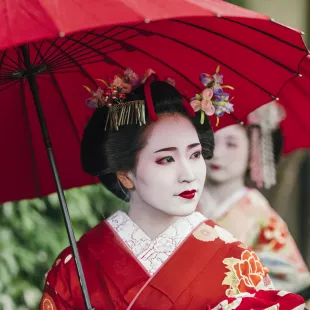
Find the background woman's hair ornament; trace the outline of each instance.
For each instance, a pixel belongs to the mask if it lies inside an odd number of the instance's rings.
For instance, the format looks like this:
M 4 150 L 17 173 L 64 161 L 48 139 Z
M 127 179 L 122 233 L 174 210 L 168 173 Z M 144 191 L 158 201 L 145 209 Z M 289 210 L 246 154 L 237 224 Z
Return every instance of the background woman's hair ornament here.
M 226 112 L 229 114 L 234 111 L 233 106 L 230 102 L 230 95 L 223 90 L 224 88 L 233 90 L 234 88 L 229 85 L 223 85 L 223 75 L 219 74 L 220 66 L 217 66 L 215 74 L 211 75 L 204 73 L 200 73 L 200 81 L 206 88 L 199 94 L 197 94 L 189 101 L 195 112 L 201 111 L 201 124 L 205 123 L 204 122 L 205 114 L 209 116 L 216 115 L 217 119 L 216 127 L 219 122 L 219 117 L 223 116 Z

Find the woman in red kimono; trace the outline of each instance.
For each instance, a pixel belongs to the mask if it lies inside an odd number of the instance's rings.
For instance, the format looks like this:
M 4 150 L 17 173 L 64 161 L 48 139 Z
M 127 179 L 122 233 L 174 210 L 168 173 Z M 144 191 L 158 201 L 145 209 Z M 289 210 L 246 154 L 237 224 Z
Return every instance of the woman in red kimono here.
M 171 83 L 159 81 L 150 70 L 140 82 L 132 70 L 126 70 L 123 77 L 117 76 L 106 89 L 98 89 L 86 103 L 91 107 L 98 107 L 92 117 L 85 130 L 81 147 L 81 158 L 84 171 L 99 176 L 104 186 L 118 197 L 129 201 L 130 209 L 128 214 L 119 211 L 85 234 L 77 243 L 93 308 L 106 310 L 139 309 L 240 309 L 305 309 L 304 301 L 299 295 L 274 290 L 266 269 L 255 254 L 225 230 L 195 211 L 205 182 L 206 168 L 204 159 L 212 158 L 214 145 L 212 129 L 205 114 L 223 115 L 223 106 L 232 109 L 227 96 L 220 98 L 218 81 L 206 85 L 207 92 L 197 95 L 192 106 L 183 102 L 182 97 Z M 70 248 L 66 248 L 57 258 L 52 268 L 48 273 L 40 306 L 40 310 L 84 309 L 83 299 Z M 220 105 L 215 104 L 217 98 Z

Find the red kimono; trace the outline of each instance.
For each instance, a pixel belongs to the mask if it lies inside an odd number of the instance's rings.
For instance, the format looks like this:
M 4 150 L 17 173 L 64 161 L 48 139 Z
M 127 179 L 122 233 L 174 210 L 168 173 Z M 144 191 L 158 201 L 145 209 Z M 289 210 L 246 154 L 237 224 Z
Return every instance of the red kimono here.
M 78 247 L 93 308 L 107 310 L 118 309 L 178 309 L 182 310 L 217 309 L 236 309 L 240 310 L 259 309 L 305 309 L 304 300 L 299 295 L 273 290 L 268 271 L 260 262 L 257 256 L 225 230 L 196 212 L 189 216 L 178 220 L 159 236 L 152 240 L 123 212 L 118 212 L 91 230 L 80 239 Z M 52 268 L 47 275 L 46 283 L 40 306 L 40 310 L 85 309 L 70 247 L 60 254 Z

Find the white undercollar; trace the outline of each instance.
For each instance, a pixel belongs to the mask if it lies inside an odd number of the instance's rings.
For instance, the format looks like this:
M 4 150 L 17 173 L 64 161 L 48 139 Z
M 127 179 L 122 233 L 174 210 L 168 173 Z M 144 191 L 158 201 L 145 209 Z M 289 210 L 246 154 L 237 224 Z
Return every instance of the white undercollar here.
M 141 228 L 132 221 L 127 214 L 121 211 L 120 210 L 106 220 L 112 228 L 127 246 L 132 254 L 136 257 L 143 266 L 151 275 L 155 273 L 169 257 L 193 230 L 196 227 L 206 219 L 201 213 L 195 212 L 188 216 L 180 218 L 157 237 L 154 239 L 150 239 Z

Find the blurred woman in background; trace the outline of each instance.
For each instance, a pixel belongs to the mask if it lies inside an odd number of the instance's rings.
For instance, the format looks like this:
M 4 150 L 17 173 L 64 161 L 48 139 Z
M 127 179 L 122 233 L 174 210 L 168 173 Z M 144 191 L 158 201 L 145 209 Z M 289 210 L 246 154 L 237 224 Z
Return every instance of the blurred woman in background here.
M 247 126 L 236 124 L 222 129 L 215 133 L 215 149 L 213 158 L 207 161 L 207 178 L 204 190 L 198 209 L 207 217 L 215 221 L 255 251 L 263 262 L 268 268 L 274 284 L 276 288 L 295 292 L 299 292 L 310 285 L 310 275 L 299 251 L 292 237 L 289 232 L 286 224 L 281 218 L 271 207 L 268 202 L 258 190 L 252 188 L 248 188 L 245 184 L 246 175 L 250 172 L 251 177 L 257 186 L 269 188 L 274 185 L 276 180 L 272 139 L 271 133 L 276 129 L 283 116 L 283 112 L 277 102 L 271 102 L 255 111 L 248 116 L 248 122 Z

